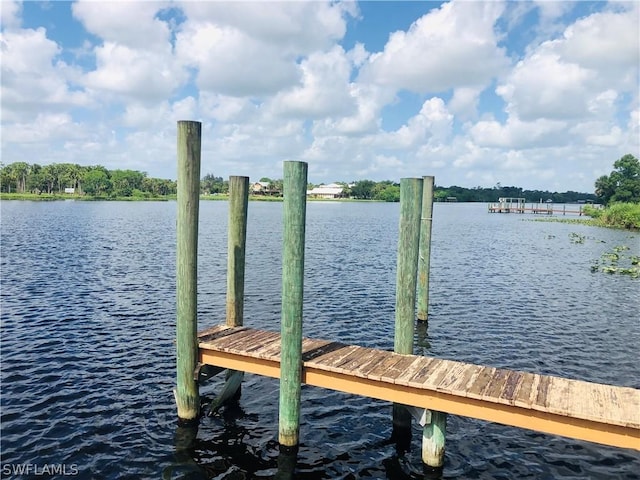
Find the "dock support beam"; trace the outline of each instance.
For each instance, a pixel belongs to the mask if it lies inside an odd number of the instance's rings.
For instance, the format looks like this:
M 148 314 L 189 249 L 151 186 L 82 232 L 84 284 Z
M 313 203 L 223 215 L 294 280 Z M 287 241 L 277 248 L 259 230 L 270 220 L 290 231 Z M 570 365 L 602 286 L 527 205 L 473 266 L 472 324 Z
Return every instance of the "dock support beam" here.
M 397 270 L 395 316 L 394 352 L 402 354 L 413 354 L 417 276 L 418 266 L 421 214 L 421 208 L 423 193 L 423 180 L 419 178 L 402 178 L 400 184 L 400 207 L 399 238 L 397 254 Z M 399 450 L 406 450 L 410 444 L 411 438 L 411 413 L 402 406 L 394 403 L 393 410 L 393 435 Z
M 283 193 L 284 197 L 282 289 L 281 347 L 279 414 L 279 444 L 285 447 L 297 447 L 299 442 L 300 401 L 302 374 L 302 323 L 303 301 L 304 259 L 306 210 L 307 162 L 284 161 Z
M 177 288 L 177 319 L 176 334 L 177 356 L 177 386 L 174 391 L 179 420 L 189 423 L 198 421 L 200 402 L 197 381 L 194 377 L 198 356 L 197 325 L 197 259 L 199 204 L 201 147 L 201 123 L 192 121 L 179 121 L 177 131 L 177 150 L 178 164 L 177 187 L 177 244 L 176 248 Z
M 434 176 L 423 176 L 423 183 L 422 210 L 421 218 L 418 274 L 417 299 L 418 302 L 417 315 L 418 320 L 424 321 L 428 321 L 429 287 L 430 259 L 433 204 Z

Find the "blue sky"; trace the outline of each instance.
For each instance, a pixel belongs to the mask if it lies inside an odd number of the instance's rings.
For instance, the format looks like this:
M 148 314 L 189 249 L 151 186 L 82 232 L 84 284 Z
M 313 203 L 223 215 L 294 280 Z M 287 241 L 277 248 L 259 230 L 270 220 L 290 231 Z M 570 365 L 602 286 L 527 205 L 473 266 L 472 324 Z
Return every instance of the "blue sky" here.
M 140 2 L 17 2 L 2 0 L 2 163 L 21 161 L 43 164 L 66 162 L 141 170 L 155 177 L 176 178 L 176 121 L 187 119 L 203 122 L 202 172 L 225 177 L 232 175 L 281 178 L 283 160 L 301 160 L 309 162 L 309 181 L 316 183 L 365 179 L 396 181 L 403 177 L 434 175 L 438 185 L 482 186 L 511 185 L 534 189 L 592 191 L 596 177 L 610 172 L 614 161 L 629 152 L 639 157 L 640 2 L 478 2 Z

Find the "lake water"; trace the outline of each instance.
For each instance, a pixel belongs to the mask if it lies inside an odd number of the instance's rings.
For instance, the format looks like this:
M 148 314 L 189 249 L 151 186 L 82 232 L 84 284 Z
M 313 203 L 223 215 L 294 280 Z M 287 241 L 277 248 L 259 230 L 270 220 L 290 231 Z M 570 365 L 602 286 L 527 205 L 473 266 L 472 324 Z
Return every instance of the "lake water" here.
M 184 449 L 186 430 L 177 430 L 172 390 L 175 383 L 175 202 L 1 202 L 2 478 L 42 478 L 47 468 L 58 479 L 65 473 L 88 479 L 154 478 L 215 479 L 276 478 L 286 458 L 277 456 L 278 380 L 246 375 L 239 405 L 202 420 L 194 445 Z M 483 364 L 640 388 L 638 353 L 640 342 L 640 279 L 591 271 L 591 263 L 618 245 L 631 247 L 623 254 L 640 254 L 639 234 L 579 225 L 533 221 L 534 215 L 489 214 L 485 204 L 435 204 L 433 218 L 429 332 L 418 331 L 416 353 Z M 399 204 L 311 202 L 307 208 L 304 335 L 392 350 Z M 530 479 L 640 478 L 640 453 L 577 441 L 460 417 L 449 416 L 444 478 Z M 397 454 L 391 436 L 390 403 L 303 386 L 301 440 L 295 479 L 423 478 L 418 426 L 409 453 Z M 282 203 L 249 202 L 245 325 L 279 331 L 280 308 Z M 202 202 L 200 213 L 199 283 L 199 329 L 223 322 L 225 298 L 227 202 Z M 216 378 L 200 389 L 203 396 L 214 397 L 222 382 Z M 14 475 L 16 468 L 30 469 L 28 475 Z

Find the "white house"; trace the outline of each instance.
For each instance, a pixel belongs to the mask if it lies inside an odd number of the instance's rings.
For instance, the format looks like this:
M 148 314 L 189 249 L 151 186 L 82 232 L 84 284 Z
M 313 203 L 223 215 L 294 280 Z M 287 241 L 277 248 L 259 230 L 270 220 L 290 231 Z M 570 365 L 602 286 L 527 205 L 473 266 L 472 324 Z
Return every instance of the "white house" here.
M 344 197 L 344 187 L 337 184 L 333 183 L 328 185 L 322 185 L 315 187 L 311 190 L 307 190 L 307 196 L 312 196 L 318 198 L 325 198 L 329 199 L 334 198 L 340 198 Z

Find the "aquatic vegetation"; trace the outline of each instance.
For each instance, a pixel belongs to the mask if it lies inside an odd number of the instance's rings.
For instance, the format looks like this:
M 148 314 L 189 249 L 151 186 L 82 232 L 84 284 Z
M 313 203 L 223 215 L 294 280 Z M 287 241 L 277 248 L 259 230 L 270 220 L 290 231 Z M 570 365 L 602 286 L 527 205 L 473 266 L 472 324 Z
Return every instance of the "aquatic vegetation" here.
M 636 255 L 628 255 L 621 253 L 631 249 L 625 245 L 613 247 L 612 251 L 604 252 L 598 260 L 593 261 L 590 268 L 593 273 L 599 272 L 610 274 L 616 274 L 627 275 L 633 278 L 640 278 L 640 256 Z
M 571 243 L 576 243 L 583 244 L 585 241 L 586 237 L 587 236 L 578 234 L 578 233 L 573 232 L 569 234 L 569 238 Z

